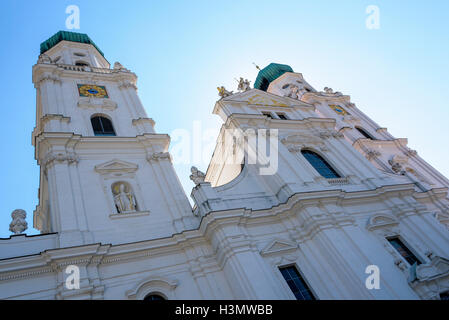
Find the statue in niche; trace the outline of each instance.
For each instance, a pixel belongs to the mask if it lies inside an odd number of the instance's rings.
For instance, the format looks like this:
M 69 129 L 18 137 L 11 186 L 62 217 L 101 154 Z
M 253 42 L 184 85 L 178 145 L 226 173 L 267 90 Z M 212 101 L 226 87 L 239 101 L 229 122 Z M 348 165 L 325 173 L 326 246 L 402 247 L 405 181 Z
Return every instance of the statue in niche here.
M 130 187 L 124 183 L 120 183 L 113 185 L 112 189 L 114 196 L 114 200 L 118 213 L 126 213 L 136 211 L 137 205 L 135 197 L 132 192 Z
M 195 184 L 196 185 L 200 184 L 200 183 L 204 182 L 205 178 L 205 174 L 197 169 L 196 167 L 192 166 L 191 169 L 191 173 L 190 178 Z
M 26 220 L 25 221 L 26 216 L 26 212 L 21 209 L 17 209 L 12 212 L 11 216 L 12 218 L 12 222 L 10 223 L 9 230 L 15 234 L 21 234 L 26 230 L 28 226 Z
M 238 82 L 238 86 L 237 90 L 240 92 L 242 92 L 250 90 L 250 81 L 247 79 L 244 80 L 241 76 L 240 79 Z

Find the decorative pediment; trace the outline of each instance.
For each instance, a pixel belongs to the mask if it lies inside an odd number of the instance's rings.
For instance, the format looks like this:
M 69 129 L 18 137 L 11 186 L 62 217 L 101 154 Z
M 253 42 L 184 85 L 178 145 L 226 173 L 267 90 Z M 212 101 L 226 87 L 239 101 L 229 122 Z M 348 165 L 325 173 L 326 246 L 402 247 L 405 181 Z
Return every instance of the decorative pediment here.
M 105 163 L 95 166 L 95 171 L 99 172 L 101 174 L 114 174 L 127 173 L 131 173 L 135 172 L 138 168 L 138 165 L 128 162 L 120 160 L 115 159 Z
M 286 240 L 278 239 L 274 239 L 265 246 L 260 252 L 261 255 L 268 255 L 292 250 L 296 250 L 298 246 L 296 244 Z
M 373 229 L 385 228 L 389 227 L 396 226 L 400 223 L 399 222 L 395 217 L 389 215 L 383 214 L 379 214 L 371 217 L 368 220 L 366 228 L 370 231 L 375 230 Z

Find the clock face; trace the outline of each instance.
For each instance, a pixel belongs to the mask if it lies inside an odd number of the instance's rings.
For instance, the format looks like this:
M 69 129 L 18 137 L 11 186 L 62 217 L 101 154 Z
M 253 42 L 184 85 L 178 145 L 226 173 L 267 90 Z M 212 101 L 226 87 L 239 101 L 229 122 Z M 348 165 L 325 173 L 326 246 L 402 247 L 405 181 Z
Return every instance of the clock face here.
M 329 107 L 333 109 L 337 114 L 344 115 L 348 114 L 348 112 L 341 107 L 337 105 L 329 105 Z
M 78 84 L 78 88 L 79 94 L 82 97 L 87 97 L 104 98 L 108 98 L 108 95 L 105 87 L 103 86 L 92 85 L 84 84 Z

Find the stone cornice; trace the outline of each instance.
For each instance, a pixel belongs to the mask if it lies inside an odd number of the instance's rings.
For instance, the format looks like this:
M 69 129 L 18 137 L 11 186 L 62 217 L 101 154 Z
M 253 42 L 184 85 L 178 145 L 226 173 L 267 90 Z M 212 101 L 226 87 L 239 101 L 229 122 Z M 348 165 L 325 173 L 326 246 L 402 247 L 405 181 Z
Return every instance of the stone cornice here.
M 95 264 L 99 265 L 144 258 L 149 256 L 162 255 L 179 252 L 190 242 L 207 244 L 209 239 L 217 235 L 216 230 L 227 225 L 261 223 L 270 223 L 291 217 L 292 212 L 303 220 L 303 226 L 299 236 L 304 237 L 310 237 L 315 233 L 324 228 L 337 227 L 355 223 L 355 218 L 342 212 L 329 212 L 320 210 L 319 215 L 314 211 L 308 211 L 308 207 L 315 208 L 318 202 L 322 205 L 337 203 L 341 206 L 345 206 L 345 202 L 368 203 L 375 201 L 375 197 L 404 196 L 414 195 L 414 184 L 384 186 L 376 189 L 352 192 L 347 192 L 340 190 L 319 191 L 294 194 L 284 203 L 274 207 L 260 210 L 237 209 L 211 212 L 205 215 L 197 229 L 187 230 L 169 237 L 117 245 L 106 245 L 96 244 L 67 248 L 47 250 L 38 255 L 0 260 L 0 279 L 10 279 L 27 277 L 50 272 L 56 272 L 61 268 L 70 264 Z M 244 250 L 256 250 L 248 238 L 226 238 L 230 248 L 247 248 Z M 419 206 L 407 206 L 401 205 L 394 208 L 390 208 L 395 216 L 400 218 L 404 214 L 411 214 L 416 210 L 421 211 L 426 208 Z M 227 252 L 220 252 L 222 262 L 226 260 Z
M 151 118 L 137 118 L 139 119 L 134 119 L 133 118 L 132 123 L 134 126 L 146 123 L 149 123 L 153 128 L 155 124 L 155 121 Z
M 89 68 L 90 71 L 78 71 L 76 66 L 69 66 L 54 64 L 37 64 L 33 66 L 33 75 L 32 80 L 36 87 L 38 87 L 42 81 L 61 81 L 65 78 L 70 79 L 84 79 L 87 81 L 114 81 L 118 82 L 120 86 L 133 87 L 137 89 L 136 85 L 137 77 L 134 73 L 127 71 L 111 69 Z

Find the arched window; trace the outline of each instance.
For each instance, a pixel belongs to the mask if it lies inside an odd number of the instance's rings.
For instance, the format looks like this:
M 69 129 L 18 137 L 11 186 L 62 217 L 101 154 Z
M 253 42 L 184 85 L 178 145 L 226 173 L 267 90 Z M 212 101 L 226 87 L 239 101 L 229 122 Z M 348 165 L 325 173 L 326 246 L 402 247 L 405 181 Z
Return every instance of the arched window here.
M 94 133 L 97 136 L 114 136 L 116 135 L 111 121 L 107 118 L 100 116 L 95 116 L 91 118 L 91 121 Z
M 361 128 L 357 127 L 355 127 L 358 131 L 361 134 L 366 138 L 373 140 L 375 140 L 375 138 L 374 138 L 365 130 Z
M 147 295 L 146 295 L 144 299 L 142 300 L 147 301 L 159 301 L 166 300 L 165 298 L 158 294 L 151 293 Z
M 306 158 L 306 159 L 315 169 L 319 174 L 328 179 L 333 178 L 340 178 L 340 176 L 321 156 L 314 152 L 309 150 L 301 150 L 302 155 Z

